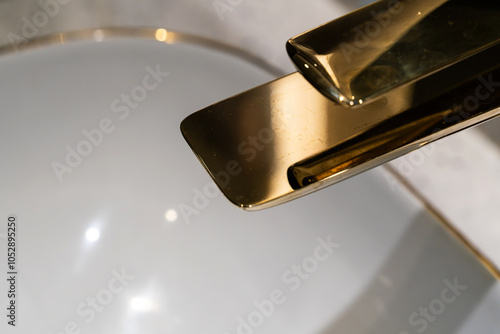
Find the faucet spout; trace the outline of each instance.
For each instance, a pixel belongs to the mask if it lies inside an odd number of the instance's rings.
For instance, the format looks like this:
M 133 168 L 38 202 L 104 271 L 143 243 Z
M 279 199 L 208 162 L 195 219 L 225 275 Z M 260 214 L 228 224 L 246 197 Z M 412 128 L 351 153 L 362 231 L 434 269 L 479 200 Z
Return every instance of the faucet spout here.
M 460 0 L 401 0 L 399 1 L 381 1 L 290 39 L 287 43 L 287 50 L 296 67 L 312 85 L 329 98 L 349 108 L 365 104 L 400 86 L 410 84 L 462 61 L 483 51 L 500 42 L 500 26 L 497 21 L 500 13 L 500 4 L 494 1 L 482 0 L 475 2 Z
M 225 195 L 236 205 L 249 210 L 266 208 L 302 196 L 350 177 L 391 160 L 438 139 L 500 115 L 500 26 L 497 21 L 500 16 L 500 2 L 487 0 L 469 1 L 402 0 L 398 2 L 379 1 L 339 19 L 293 38 L 287 42 L 287 49 L 299 72 L 292 74 L 210 106 L 186 118 L 180 126 L 184 137 Z

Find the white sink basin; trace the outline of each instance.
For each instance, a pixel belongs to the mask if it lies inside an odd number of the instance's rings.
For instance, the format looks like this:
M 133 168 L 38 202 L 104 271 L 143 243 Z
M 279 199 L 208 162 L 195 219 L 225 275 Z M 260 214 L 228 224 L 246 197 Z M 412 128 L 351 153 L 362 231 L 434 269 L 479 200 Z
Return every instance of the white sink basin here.
M 5 237 L 9 215 L 17 217 L 15 274 L 7 275 L 7 239 L 0 240 L 0 265 L 3 275 L 16 278 L 15 310 L 15 328 L 7 323 L 12 320 L 2 314 L 1 333 L 380 333 L 499 333 L 500 285 L 479 262 L 403 185 L 390 181 L 386 169 L 379 168 L 302 199 L 263 212 L 247 213 L 232 206 L 218 191 L 181 136 L 178 125 L 185 116 L 205 106 L 272 79 L 272 75 L 238 57 L 194 43 L 160 43 L 152 38 L 171 40 L 165 30 L 136 30 L 143 38 L 124 37 L 108 40 L 104 30 L 91 34 L 98 40 L 43 47 L 0 57 L 2 107 L 0 129 L 1 174 L 0 179 L 0 231 Z M 4 303 L 11 284 L 2 278 L 0 290 Z

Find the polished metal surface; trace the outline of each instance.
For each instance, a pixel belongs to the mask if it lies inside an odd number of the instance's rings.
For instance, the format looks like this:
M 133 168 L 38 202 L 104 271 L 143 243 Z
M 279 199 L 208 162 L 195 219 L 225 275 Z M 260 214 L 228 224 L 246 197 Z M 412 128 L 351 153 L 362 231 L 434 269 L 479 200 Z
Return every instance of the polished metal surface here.
M 407 87 L 403 86 L 388 93 L 385 98 L 387 102 L 386 111 L 408 102 L 399 114 L 389 115 L 374 126 L 351 138 L 345 137 L 344 141 L 316 155 L 294 164 L 289 170 L 289 182 L 296 189 L 321 181 L 334 183 L 344 174 L 349 176 L 378 165 L 418 148 L 430 142 L 460 130 L 477 124 L 500 114 L 500 89 L 500 64 L 498 60 L 500 45 L 435 74 Z M 469 77 L 465 82 L 458 81 L 457 77 Z M 342 121 L 347 126 L 356 126 L 346 122 Z M 357 112 L 352 110 L 343 112 Z M 441 89 L 447 87 L 446 91 Z
M 356 113 L 336 113 L 335 110 L 344 112 L 343 108 L 324 97 L 298 73 L 290 75 L 213 105 L 186 118 L 181 125 L 183 135 L 223 192 L 233 203 L 246 209 L 262 208 L 296 197 L 299 192 L 292 189 L 287 178 L 287 169 L 293 164 L 313 154 L 319 153 L 361 130 L 344 125 L 347 119 L 352 123 L 367 126 L 378 119 L 378 113 L 370 113 L 369 119 Z M 341 122 L 336 121 L 337 115 L 341 115 Z
M 490 0 L 471 1 L 457 0 L 405 0 L 399 1 L 383 0 L 288 40 L 287 49 L 297 69 L 319 90 L 328 97 L 348 107 L 353 107 L 368 103 L 385 93 L 399 86 L 410 84 L 478 53 L 500 42 L 500 26 L 497 21 L 500 16 L 500 2 Z
M 296 73 L 223 101 L 191 115 L 183 121 L 181 128 L 185 138 L 226 196 L 235 204 L 245 209 L 261 209 L 281 203 L 338 182 L 418 148 L 432 141 L 499 115 L 500 97 L 500 71 L 497 70 L 473 79 L 444 94 L 431 96 L 432 83 L 440 78 L 430 77 L 420 84 L 396 89 L 382 99 L 358 109 L 348 110 L 326 98 L 309 84 L 300 74 Z M 452 80 L 454 68 L 442 73 L 442 80 Z M 477 108 L 472 104 L 477 100 Z
M 475 41 L 483 44 L 451 64 L 449 56 L 446 62 L 438 62 L 433 65 L 441 67 L 429 75 L 427 65 L 415 73 L 417 80 L 385 84 L 387 93 L 370 103 L 364 103 L 357 108 L 346 109 L 344 104 L 335 103 L 310 84 L 301 74 L 295 73 L 208 107 L 186 118 L 181 125 L 182 133 L 193 150 L 229 200 L 240 207 L 249 210 L 266 208 L 299 197 L 335 183 L 379 165 L 452 133 L 480 123 L 500 114 L 500 65 L 498 61 L 500 54 L 500 44 L 491 42 L 491 37 Z M 391 41 L 402 34 L 400 30 L 389 34 Z M 419 25 L 422 20 L 407 20 L 408 26 Z M 455 11 L 462 1 L 448 1 L 455 5 L 448 8 Z M 371 54 L 382 54 L 388 50 L 385 46 Z M 466 43 L 454 50 L 463 50 L 471 45 Z M 401 66 L 405 65 L 396 61 L 390 65 Z M 371 12 L 374 7 L 365 7 L 365 11 Z M 477 27 L 483 26 L 476 16 Z M 416 65 L 406 56 L 410 66 Z M 424 5 L 428 1 L 413 1 Z M 450 41 L 443 41 L 444 45 L 450 45 Z M 498 31 L 491 31 L 496 38 Z M 462 10 L 469 8 L 463 3 Z

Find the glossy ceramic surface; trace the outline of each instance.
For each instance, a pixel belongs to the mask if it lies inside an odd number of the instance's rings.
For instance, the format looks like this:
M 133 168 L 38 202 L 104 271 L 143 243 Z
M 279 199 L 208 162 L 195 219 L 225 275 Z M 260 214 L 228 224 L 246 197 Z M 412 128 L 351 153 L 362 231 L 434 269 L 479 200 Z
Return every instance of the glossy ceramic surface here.
M 17 327 L 12 329 L 2 313 L 1 333 L 422 333 L 498 333 L 500 306 L 500 286 L 471 253 L 428 212 L 425 207 L 381 167 L 327 189 L 273 209 L 252 213 L 237 210 L 220 194 L 181 136 L 179 124 L 187 115 L 210 104 L 272 79 L 271 75 L 241 59 L 219 51 L 191 44 L 170 44 L 154 41 L 125 38 L 99 42 L 81 42 L 6 55 L 0 59 L 1 91 L 0 151 L 2 155 L 0 183 L 0 268 L 7 277 L 7 216 L 17 215 Z M 8 280 L 0 280 L 2 303 L 7 303 Z

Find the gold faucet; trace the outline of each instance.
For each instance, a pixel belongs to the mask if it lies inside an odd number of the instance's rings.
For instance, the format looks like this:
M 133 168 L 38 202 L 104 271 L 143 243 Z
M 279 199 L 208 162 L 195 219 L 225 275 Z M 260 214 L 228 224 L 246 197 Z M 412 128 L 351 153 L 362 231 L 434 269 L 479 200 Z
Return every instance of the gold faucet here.
M 266 208 L 310 193 L 377 166 L 455 132 L 479 124 L 500 114 L 500 3 L 496 0 L 382 0 L 293 38 L 287 42 L 286 49 L 299 71 L 210 106 L 187 117 L 181 124 L 181 130 L 186 140 L 227 198 L 239 207 L 249 210 Z

